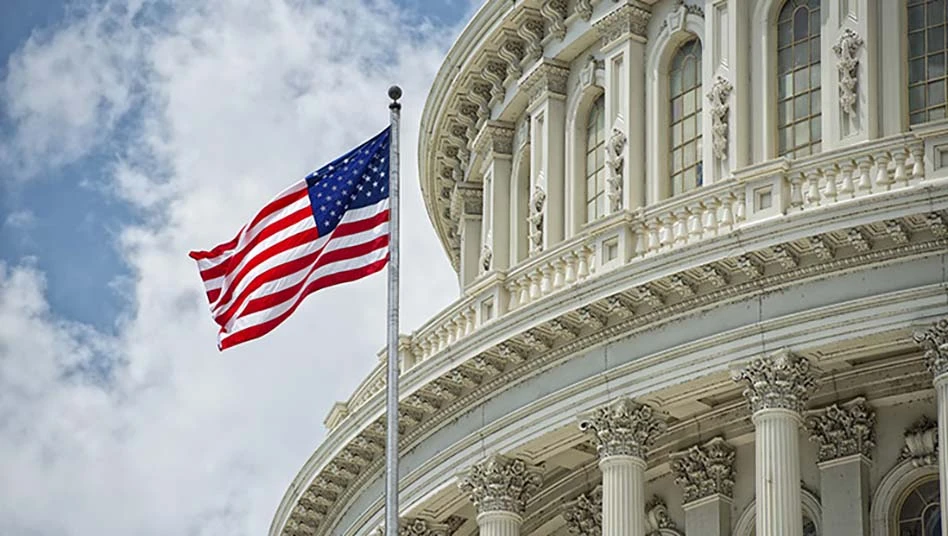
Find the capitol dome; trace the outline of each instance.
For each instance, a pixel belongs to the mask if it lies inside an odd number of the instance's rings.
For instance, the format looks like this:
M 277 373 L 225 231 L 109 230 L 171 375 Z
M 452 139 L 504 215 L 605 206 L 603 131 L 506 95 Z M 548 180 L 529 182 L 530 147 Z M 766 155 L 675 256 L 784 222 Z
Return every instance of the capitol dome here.
M 942 534 L 948 475 L 948 392 L 948 17 L 943 0 L 487 0 L 444 59 L 424 108 L 418 157 L 421 184 L 430 220 L 460 280 L 460 297 L 400 342 L 400 531 L 410 536 L 765 536 L 885 536 Z M 383 524 L 384 364 L 379 365 L 347 401 L 336 404 L 325 421 L 330 432 L 293 481 L 275 514 L 270 536 L 369 536 Z

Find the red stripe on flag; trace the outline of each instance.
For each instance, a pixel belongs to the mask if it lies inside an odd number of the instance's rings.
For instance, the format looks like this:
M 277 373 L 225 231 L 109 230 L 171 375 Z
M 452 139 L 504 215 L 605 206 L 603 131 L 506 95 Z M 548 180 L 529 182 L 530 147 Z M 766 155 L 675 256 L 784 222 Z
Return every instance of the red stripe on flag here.
M 222 338 L 219 344 L 219 349 L 223 350 L 234 346 L 263 336 L 286 320 L 304 300 L 309 294 L 326 287 L 353 281 L 380 271 L 388 263 L 388 255 L 383 259 L 375 262 L 352 270 L 332 273 L 313 281 L 306 288 L 303 293 L 288 310 L 275 317 L 264 322 L 233 333 Z

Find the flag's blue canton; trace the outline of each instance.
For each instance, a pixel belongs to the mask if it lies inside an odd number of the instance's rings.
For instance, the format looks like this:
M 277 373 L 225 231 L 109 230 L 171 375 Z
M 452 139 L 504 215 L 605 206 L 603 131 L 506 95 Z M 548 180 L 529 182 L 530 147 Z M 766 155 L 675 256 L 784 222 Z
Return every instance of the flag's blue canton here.
M 373 205 L 389 196 L 389 153 L 390 129 L 386 128 L 379 134 L 355 149 L 306 177 L 308 192 L 317 228 L 320 236 L 325 236 L 336 227 L 347 210 Z

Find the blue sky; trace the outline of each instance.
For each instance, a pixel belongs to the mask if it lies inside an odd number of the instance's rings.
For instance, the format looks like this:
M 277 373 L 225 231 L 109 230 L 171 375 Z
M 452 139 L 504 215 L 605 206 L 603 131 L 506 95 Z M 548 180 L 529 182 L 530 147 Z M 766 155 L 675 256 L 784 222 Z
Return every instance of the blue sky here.
M 446 51 L 480 0 L 0 0 L 0 293 L 0 534 L 23 535 L 257 535 L 265 532 L 287 485 L 324 435 L 322 421 L 334 401 L 346 399 L 374 365 L 384 341 L 384 276 L 314 294 L 280 329 L 261 340 L 220 354 L 189 249 L 209 247 L 230 237 L 258 206 L 292 181 L 377 132 L 387 120 L 385 89 L 394 81 L 404 86 L 403 163 L 404 188 L 402 330 L 408 332 L 457 297 L 457 281 L 428 223 L 416 181 L 418 124 L 426 93 Z

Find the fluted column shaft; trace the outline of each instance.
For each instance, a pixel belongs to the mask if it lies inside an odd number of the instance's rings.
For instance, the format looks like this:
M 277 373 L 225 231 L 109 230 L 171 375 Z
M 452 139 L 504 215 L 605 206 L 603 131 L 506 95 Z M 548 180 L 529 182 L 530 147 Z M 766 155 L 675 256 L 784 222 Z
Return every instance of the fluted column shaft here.
M 948 448 L 948 373 L 942 373 L 935 378 L 934 385 L 936 391 L 938 422 L 938 457 L 939 479 L 942 525 L 942 536 L 948 536 L 948 456 L 946 452 Z
M 645 500 L 645 475 L 646 463 L 643 459 L 632 456 L 610 456 L 601 459 L 599 463 L 603 478 L 603 507 L 602 530 L 603 536 L 645 536 L 645 521 L 644 516 Z
M 799 431 L 801 416 L 796 412 L 784 409 L 764 409 L 754 413 L 756 449 L 756 534 L 762 536 L 802 536 L 802 513 L 800 487 L 799 443 Z
M 522 519 L 518 514 L 506 511 L 487 511 L 479 514 L 476 518 L 480 536 L 519 536 Z

